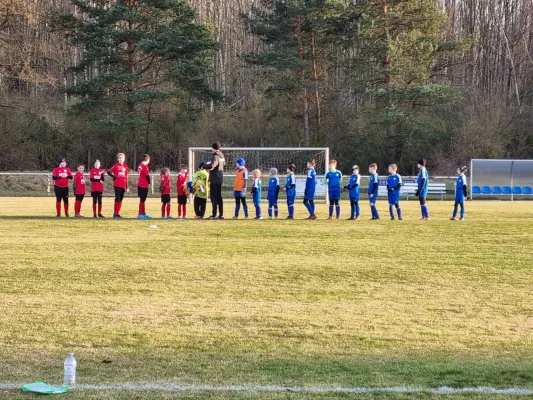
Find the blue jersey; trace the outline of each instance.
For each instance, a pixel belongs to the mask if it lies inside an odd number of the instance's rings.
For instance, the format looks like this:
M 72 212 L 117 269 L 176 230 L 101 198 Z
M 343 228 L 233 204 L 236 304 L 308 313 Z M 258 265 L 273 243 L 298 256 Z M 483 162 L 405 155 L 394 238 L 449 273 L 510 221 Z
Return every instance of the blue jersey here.
M 336 170 L 332 170 L 327 173 L 324 179 L 325 183 L 328 185 L 328 190 L 338 190 L 340 191 L 342 180 L 342 174 L 340 171 Z
M 253 201 L 254 205 L 258 205 L 260 203 L 262 192 L 262 183 L 261 178 L 255 178 L 253 181 L 252 190 L 251 188 L 253 199 Z
M 357 201 L 359 200 L 360 194 L 360 185 L 361 177 L 359 174 L 355 175 L 351 174 L 349 183 L 346 188 L 349 190 L 349 194 L 350 200 Z
M 296 195 L 296 184 L 295 175 L 291 173 L 287 175 L 286 180 L 285 186 L 287 195 L 287 197 L 295 197 Z M 292 188 L 290 187 L 293 186 Z
M 466 176 L 460 175 L 457 179 L 455 183 L 455 198 L 456 202 L 464 202 L 465 198 L 467 195 L 463 187 L 467 185 L 467 180 Z
M 426 168 L 422 168 L 418 176 L 417 182 L 418 186 L 419 196 L 423 198 L 427 197 L 428 191 L 429 179 L 429 175 Z
M 400 197 L 400 193 L 402 182 L 401 176 L 397 174 L 394 174 L 387 177 L 387 187 L 389 203 L 393 204 L 398 202 Z
M 377 198 L 379 185 L 379 176 L 376 171 L 374 173 L 370 175 L 369 181 L 368 192 L 368 196 L 372 198 Z
M 267 191 L 267 195 L 269 202 L 273 203 L 277 203 L 278 196 L 279 190 L 279 178 L 276 176 L 269 178 L 269 182 Z
M 313 200 L 314 198 L 316 186 L 316 172 L 314 168 L 310 168 L 308 171 L 306 180 L 306 184 L 305 188 L 304 197 L 309 200 Z

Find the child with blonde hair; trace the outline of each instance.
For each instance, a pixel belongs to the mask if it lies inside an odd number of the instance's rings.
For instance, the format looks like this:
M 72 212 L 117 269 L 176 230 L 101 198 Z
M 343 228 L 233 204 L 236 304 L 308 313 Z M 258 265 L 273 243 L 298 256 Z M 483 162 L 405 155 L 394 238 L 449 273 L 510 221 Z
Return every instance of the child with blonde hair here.
M 261 200 L 262 189 L 261 172 L 258 168 L 252 172 L 253 179 L 253 183 L 251 193 L 256 212 L 256 216 L 255 219 L 262 219 Z

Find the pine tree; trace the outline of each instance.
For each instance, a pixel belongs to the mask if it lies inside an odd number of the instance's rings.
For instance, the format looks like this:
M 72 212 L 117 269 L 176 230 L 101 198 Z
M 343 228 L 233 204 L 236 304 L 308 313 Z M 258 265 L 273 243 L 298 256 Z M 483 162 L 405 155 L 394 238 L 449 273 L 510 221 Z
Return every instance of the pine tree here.
M 310 126 L 310 104 L 314 103 L 316 120 L 316 139 L 320 141 L 321 109 L 320 86 L 322 76 L 326 68 L 325 65 L 330 57 L 328 45 L 334 41 L 331 25 L 343 11 L 344 0 L 261 0 L 261 7 L 254 7 L 249 15 L 243 15 L 243 19 L 251 32 L 259 37 L 263 45 L 258 51 L 245 55 L 245 60 L 252 65 L 260 66 L 263 70 L 272 73 L 267 75 L 269 83 L 267 91 L 293 94 L 298 93 L 301 100 L 301 113 L 303 125 L 303 136 L 305 145 L 309 146 L 311 141 Z
M 81 60 L 74 70 L 78 76 L 77 83 L 67 88 L 67 93 L 78 98 L 71 111 L 80 116 L 85 116 L 96 123 L 111 127 L 114 133 L 130 133 L 129 142 L 138 143 L 141 127 L 150 124 L 154 105 L 164 103 L 171 103 L 177 106 L 177 111 L 189 108 L 192 99 L 209 100 L 217 96 L 209 87 L 207 81 L 211 52 L 216 46 L 208 29 L 195 21 L 195 11 L 183 0 L 70 0 L 77 9 L 76 15 L 63 15 L 60 19 L 60 24 L 75 45 L 82 49 Z
M 449 84 L 436 82 L 432 77 L 439 73 L 437 65 L 445 66 L 447 62 L 438 62 L 453 56 L 456 52 L 469 46 L 469 40 L 453 42 L 445 41 L 445 32 L 446 16 L 434 0 L 374 0 L 368 1 L 354 2 L 344 17 L 352 31 L 346 34 L 346 39 L 356 46 L 356 54 L 353 65 L 356 79 L 353 83 L 359 87 L 359 91 L 371 94 L 374 99 L 376 113 L 372 120 L 385 128 L 385 150 L 384 159 L 388 162 L 394 162 L 401 159 L 400 143 L 411 143 L 414 137 L 405 137 L 416 130 L 416 118 L 427 111 L 432 112 L 440 107 L 452 106 L 461 101 L 461 93 Z

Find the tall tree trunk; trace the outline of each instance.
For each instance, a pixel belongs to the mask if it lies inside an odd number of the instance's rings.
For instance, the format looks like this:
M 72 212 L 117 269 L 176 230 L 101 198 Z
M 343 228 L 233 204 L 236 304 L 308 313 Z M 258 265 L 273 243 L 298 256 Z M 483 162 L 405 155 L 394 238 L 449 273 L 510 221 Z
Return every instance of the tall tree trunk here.
M 391 38 L 387 20 L 390 7 L 388 1 L 384 1 L 384 12 L 386 24 L 385 23 L 386 45 L 386 52 L 383 58 L 382 64 L 384 70 L 387 90 L 389 92 L 392 81 L 392 77 L 390 71 L 390 66 L 391 60 L 389 52 Z M 386 134 L 387 156 L 387 162 L 394 163 L 396 156 L 396 146 L 395 142 L 393 122 L 388 119 L 386 123 Z M 393 105 L 389 95 L 387 95 L 385 102 L 385 105 L 389 110 Z
M 316 53 L 316 35 L 314 32 L 312 35 L 312 46 L 313 68 L 314 95 L 314 99 L 316 110 L 316 141 L 320 143 L 321 139 L 321 133 L 320 135 L 321 125 L 321 107 L 319 91 L 318 86 L 318 67 Z
M 300 72 L 300 82 L 304 85 L 302 99 L 303 116 L 304 132 L 304 138 L 305 146 L 310 147 L 309 118 L 309 94 L 308 89 L 305 82 L 305 72 L 303 67 Z M 304 57 L 303 40 L 302 35 L 301 28 L 303 24 L 303 17 L 299 16 L 296 21 L 296 32 L 298 44 L 298 51 L 299 59 L 303 61 Z

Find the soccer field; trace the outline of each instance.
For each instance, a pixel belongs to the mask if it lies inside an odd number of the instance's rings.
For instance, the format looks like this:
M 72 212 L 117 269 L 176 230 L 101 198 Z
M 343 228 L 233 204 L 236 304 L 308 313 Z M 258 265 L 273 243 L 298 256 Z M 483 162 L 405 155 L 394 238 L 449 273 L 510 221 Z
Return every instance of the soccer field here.
M 391 387 L 395 386 L 533 388 L 533 204 L 526 202 L 467 202 L 466 222 L 449 221 L 453 203 L 436 201 L 428 203 L 432 221 L 419 221 L 419 207 L 416 201 L 402 202 L 405 221 L 388 221 L 386 202 L 378 202 L 382 221 L 369 221 L 369 209 L 364 203 L 362 221 L 326 221 L 326 205 L 318 205 L 319 220 L 218 221 L 56 219 L 53 198 L 0 198 L 0 383 L 62 382 L 62 364 L 67 351 L 76 353 L 79 384 L 234 385 L 258 385 L 332 387 Z M 208 390 L 179 392 L 180 398 L 338 398 L 384 399 L 443 398 L 436 394 L 367 393 L 235 392 Z M 64 398 L 119 399 L 150 399 L 175 398 L 179 394 L 160 391 L 131 392 L 127 391 L 78 389 Z M 451 398 L 488 399 L 514 398 L 510 395 L 484 394 L 462 394 Z M 136 216 L 136 199 L 126 199 L 123 216 Z M 0 398 L 28 398 L 18 390 L 0 389 Z M 149 198 L 147 210 L 153 216 L 159 215 L 159 201 Z M 297 204 L 296 218 L 306 218 L 303 205 Z M 104 214 L 109 215 L 112 199 L 105 199 Z M 231 216 L 233 203 L 226 201 L 226 216 Z M 84 202 L 84 215 L 90 215 L 90 201 Z M 344 219 L 350 207 L 342 202 Z

